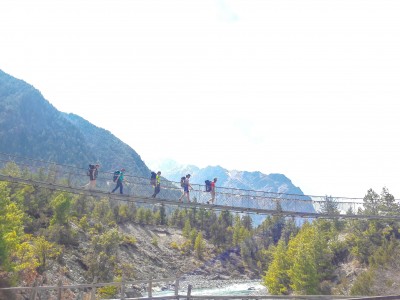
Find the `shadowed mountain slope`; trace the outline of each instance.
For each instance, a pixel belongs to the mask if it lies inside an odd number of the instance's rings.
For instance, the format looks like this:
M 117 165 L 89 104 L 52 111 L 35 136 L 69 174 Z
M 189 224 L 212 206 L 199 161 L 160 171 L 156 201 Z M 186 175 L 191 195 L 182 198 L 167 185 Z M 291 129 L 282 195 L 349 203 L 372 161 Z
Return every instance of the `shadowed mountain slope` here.
M 103 171 L 112 170 L 116 168 L 125 167 L 128 174 L 148 177 L 150 171 L 136 152 L 108 131 L 95 126 L 77 115 L 63 113 L 59 111 L 46 100 L 38 90 L 25 82 L 9 75 L 0 70 L 0 152 L 40 159 L 86 168 L 89 163 L 100 163 Z

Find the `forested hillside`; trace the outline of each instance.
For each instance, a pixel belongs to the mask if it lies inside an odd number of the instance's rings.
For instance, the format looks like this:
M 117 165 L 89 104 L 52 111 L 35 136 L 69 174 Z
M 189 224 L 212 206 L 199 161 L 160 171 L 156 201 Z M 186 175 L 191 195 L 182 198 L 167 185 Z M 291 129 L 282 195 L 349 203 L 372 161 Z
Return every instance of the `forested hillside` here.
M 387 295 L 400 293 L 400 281 L 399 277 L 400 267 L 398 260 L 400 253 L 399 233 L 400 225 L 399 221 L 395 220 L 359 219 L 361 220 L 318 220 L 311 223 L 305 223 L 299 230 L 298 234 L 286 240 L 281 238 L 269 251 L 271 260 L 263 278 L 264 283 L 272 294 L 322 294 L 367 295 Z M 385 187 L 380 195 L 369 189 L 364 199 L 364 209 L 357 212 L 358 214 L 371 215 L 392 216 L 400 214 L 400 208 L 393 197 Z M 331 206 L 330 213 L 335 213 L 335 208 Z M 348 215 L 356 212 L 349 211 Z
M 95 198 L 67 193 L 50 191 L 43 188 L 0 181 L 0 277 L 2 286 L 17 285 L 31 285 L 36 278 L 43 284 L 55 284 L 59 278 L 68 283 L 83 283 L 92 282 L 96 276 L 99 282 L 119 281 L 123 273 L 129 279 L 167 278 L 196 273 L 214 275 L 223 275 L 228 278 L 247 278 L 259 276 L 260 269 L 248 267 L 243 258 L 253 265 L 251 251 L 243 257 L 238 246 L 246 237 L 250 236 L 251 226 L 251 219 L 247 217 L 241 218 L 226 212 L 220 214 L 202 209 L 189 209 L 175 210 L 167 216 L 164 206 L 154 207 L 143 204 L 138 205 L 128 202 L 116 202 L 109 198 Z M 8 163 L 0 173 L 16 176 L 21 176 L 22 171 L 13 163 Z M 114 295 L 116 290 L 100 289 L 99 293 L 106 295 Z M 42 181 L 49 177 L 43 174 L 25 174 L 34 179 L 39 176 Z

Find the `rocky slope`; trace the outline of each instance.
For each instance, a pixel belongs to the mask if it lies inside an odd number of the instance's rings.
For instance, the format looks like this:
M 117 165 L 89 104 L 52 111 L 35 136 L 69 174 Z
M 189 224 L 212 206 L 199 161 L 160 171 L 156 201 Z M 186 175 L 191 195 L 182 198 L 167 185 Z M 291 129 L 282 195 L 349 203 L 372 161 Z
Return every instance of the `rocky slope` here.
M 186 289 L 189 284 L 196 287 L 225 285 L 234 282 L 245 281 L 258 278 L 255 274 L 245 268 L 238 249 L 232 249 L 219 255 L 210 243 L 206 242 L 204 259 L 199 259 L 193 254 L 184 254 L 172 244 L 183 244 L 186 240 L 179 229 L 160 226 L 144 226 L 128 223 L 119 227 L 119 233 L 133 238 L 137 241 L 133 245 L 122 243 L 119 247 L 117 257 L 120 265 L 133 265 L 133 275 L 126 280 L 142 280 L 172 278 L 180 278 L 182 289 Z M 88 243 L 83 232 L 79 232 L 80 236 L 79 245 L 73 249 L 66 250 L 59 260 L 54 263 L 52 269 L 41 277 L 42 285 L 54 285 L 61 279 L 64 285 L 90 283 L 84 258 L 88 247 Z M 138 285 L 133 295 L 145 294 L 145 285 Z M 167 284 L 154 284 L 154 289 L 171 288 Z

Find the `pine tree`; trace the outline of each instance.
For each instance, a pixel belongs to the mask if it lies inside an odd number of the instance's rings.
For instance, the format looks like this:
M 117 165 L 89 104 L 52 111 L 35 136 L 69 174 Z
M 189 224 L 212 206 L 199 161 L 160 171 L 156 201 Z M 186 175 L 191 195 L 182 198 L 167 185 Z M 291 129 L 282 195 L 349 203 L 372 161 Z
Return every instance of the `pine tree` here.
M 23 210 L 19 207 L 18 203 L 12 202 L 11 199 L 9 184 L 0 181 L 0 270 L 12 272 L 16 272 L 20 271 L 23 276 L 26 269 L 32 274 L 37 266 L 37 262 L 33 254 L 33 249 L 28 235 L 24 234 L 24 220 L 27 219 Z
M 57 258 L 60 254 L 61 253 L 60 249 L 57 245 L 46 240 L 43 236 L 40 236 L 34 240 L 34 251 L 36 255 L 39 265 L 39 272 L 42 272 L 46 270 L 47 264 L 48 259 L 53 259 Z
M 386 187 L 385 186 L 382 190 L 379 200 L 378 208 L 381 215 L 398 215 L 400 211 L 400 207 L 399 206 L 395 201 L 395 199 L 393 195 L 391 195 Z
M 194 250 L 196 254 L 196 256 L 200 259 L 204 258 L 203 257 L 205 247 L 205 243 L 203 239 L 203 236 L 201 232 L 198 232 L 198 233 L 195 240 L 194 246 Z
M 338 209 L 338 204 L 339 204 L 336 199 L 331 196 L 325 196 L 324 201 L 321 205 L 321 207 L 320 212 L 323 214 L 332 215 L 336 215 L 340 214 L 339 210 Z
M 70 216 L 71 202 L 71 197 L 64 193 L 62 193 L 57 196 L 51 202 L 52 208 L 53 206 L 54 215 L 51 221 L 52 224 L 65 225 L 63 226 L 68 225 L 68 220 Z
M 319 277 L 316 258 L 315 237 L 315 228 L 308 223 L 305 223 L 297 236 L 290 241 L 288 247 L 288 255 L 290 258 L 290 266 L 288 273 L 291 282 L 290 287 L 297 293 L 309 295 L 316 294 L 318 293 Z
M 243 218 L 242 220 L 238 214 L 237 214 L 234 219 L 234 223 L 232 237 L 232 242 L 233 246 L 237 246 L 250 236 L 250 233 L 243 223 Z M 249 225 L 247 221 L 247 219 L 245 219 L 246 226 L 247 225 Z
M 136 212 L 136 216 L 135 218 L 136 222 L 138 222 L 140 224 L 145 224 L 146 222 L 146 212 L 144 207 L 139 207 Z
M 287 249 L 285 243 L 283 239 L 278 242 L 277 246 L 272 249 L 272 256 L 273 258 L 271 263 L 269 266 L 267 271 L 263 277 L 263 283 L 268 289 L 269 293 L 273 295 L 288 294 L 289 292 L 289 288 L 290 280 L 287 272 L 289 268 L 289 264 L 287 254 Z
M 182 234 L 183 234 L 184 237 L 188 238 L 190 237 L 190 233 L 192 229 L 190 224 L 190 220 L 188 219 L 186 219 Z
M 164 204 L 162 204 L 159 211 L 160 213 L 160 225 L 166 225 L 167 223 L 166 217 L 166 213 Z
M 367 192 L 367 195 L 365 195 L 363 200 L 364 202 L 364 213 L 368 215 L 378 215 L 379 209 L 379 195 L 371 189 L 370 188 Z

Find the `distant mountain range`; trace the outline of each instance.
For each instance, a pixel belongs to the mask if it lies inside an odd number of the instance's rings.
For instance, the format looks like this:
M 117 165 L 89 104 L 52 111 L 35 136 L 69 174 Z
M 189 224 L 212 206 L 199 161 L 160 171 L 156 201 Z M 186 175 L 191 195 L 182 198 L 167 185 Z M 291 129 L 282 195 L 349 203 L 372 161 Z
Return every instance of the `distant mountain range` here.
M 153 171 L 161 171 L 163 176 L 171 181 L 179 182 L 181 177 L 191 173 L 190 183 L 204 185 L 204 180 L 212 180 L 217 177 L 217 203 L 218 201 L 218 191 L 222 188 L 240 189 L 242 191 L 231 191 L 235 194 L 247 195 L 249 191 L 258 191 L 270 193 L 260 197 L 271 197 L 271 201 L 262 208 L 274 210 L 277 209 L 276 200 L 280 199 L 279 202 L 283 210 L 298 210 L 304 212 L 316 212 L 311 202 L 307 201 L 298 201 L 299 199 L 304 200 L 312 200 L 307 196 L 305 196 L 299 187 L 294 186 L 290 179 L 282 174 L 271 174 L 267 175 L 257 171 L 253 172 L 230 170 L 225 169 L 220 166 L 209 166 L 202 168 L 192 165 L 184 165 L 169 159 L 158 161 L 150 162 L 149 164 Z M 250 200 L 245 196 L 234 199 L 235 205 L 254 208 L 258 207 L 257 199 Z M 264 216 L 256 215 L 251 215 L 254 225 L 260 225 L 265 218 Z M 288 200 L 288 194 L 293 195 L 293 200 Z M 298 223 L 305 221 L 298 217 Z
M 211 180 L 216 177 L 218 178 L 217 185 L 222 187 L 249 190 L 255 190 L 276 193 L 296 194 L 303 195 L 303 193 L 300 188 L 295 186 L 284 174 L 271 174 L 267 175 L 257 171 L 255 172 L 240 171 L 234 170 L 228 170 L 220 166 L 209 166 L 202 168 L 192 165 L 183 165 L 173 160 L 167 160 L 149 163 L 151 168 L 156 171 L 160 170 L 163 176 L 169 180 L 178 182 L 183 175 L 191 174 L 191 183 L 204 184 L 204 180 Z

